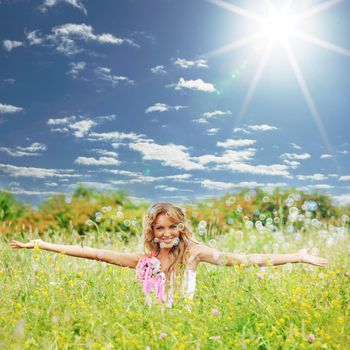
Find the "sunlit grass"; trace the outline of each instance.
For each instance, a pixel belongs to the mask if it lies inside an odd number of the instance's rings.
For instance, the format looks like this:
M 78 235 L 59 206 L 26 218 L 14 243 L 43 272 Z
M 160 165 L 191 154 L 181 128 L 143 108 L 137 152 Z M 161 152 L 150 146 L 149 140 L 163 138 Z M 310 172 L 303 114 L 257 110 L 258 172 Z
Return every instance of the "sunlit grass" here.
M 180 297 L 172 309 L 159 305 L 149 308 L 143 297 L 142 290 L 135 277 L 135 271 L 94 261 L 75 258 L 44 251 L 30 250 L 11 250 L 3 239 L 1 243 L 0 280 L 0 349 L 147 349 L 189 348 L 208 349 L 312 349 L 347 349 L 350 342 L 349 314 L 350 266 L 349 252 L 350 241 L 347 233 L 321 233 L 310 229 L 296 239 L 294 235 L 284 232 L 233 231 L 209 243 L 220 250 L 251 253 L 277 251 L 281 253 L 293 252 L 303 247 L 315 247 L 318 255 L 328 258 L 330 262 L 326 268 L 318 268 L 310 265 L 292 264 L 262 269 L 258 267 L 218 267 L 206 264 L 199 265 L 195 300 L 182 301 Z M 110 249 L 136 250 L 140 240 L 135 238 L 127 247 L 115 242 Z M 95 235 L 85 240 L 92 246 L 104 246 L 104 240 L 95 240 Z M 309 340 L 310 333 L 314 335 L 314 340 Z

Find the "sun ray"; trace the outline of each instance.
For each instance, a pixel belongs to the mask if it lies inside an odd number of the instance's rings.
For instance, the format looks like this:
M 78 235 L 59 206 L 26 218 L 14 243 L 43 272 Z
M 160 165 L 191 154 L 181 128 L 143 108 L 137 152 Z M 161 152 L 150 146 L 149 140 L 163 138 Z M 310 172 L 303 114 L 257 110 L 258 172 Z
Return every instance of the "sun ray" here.
M 332 147 L 329 139 L 325 129 L 322 122 L 321 118 L 317 110 L 316 106 L 310 93 L 306 82 L 300 69 L 294 54 L 287 40 L 283 44 L 289 61 L 295 76 L 305 99 L 309 109 L 314 119 L 318 129 L 324 142 L 328 152 L 333 155 Z
M 200 57 L 205 58 L 211 58 L 213 57 L 229 51 L 246 45 L 251 43 L 258 39 L 263 37 L 267 31 L 263 30 L 265 31 L 261 31 L 254 33 L 255 34 L 245 36 L 232 42 L 222 47 L 208 53 L 206 53 L 200 56 Z
M 236 121 L 235 122 L 236 126 L 238 126 L 240 121 L 247 110 L 249 106 L 252 97 L 256 89 L 258 83 L 260 79 L 270 55 L 272 48 L 275 42 L 271 40 L 265 50 L 264 54 L 261 59 L 258 67 L 256 71 L 252 82 L 243 102 L 241 109 Z
M 264 17 L 250 11 L 243 9 L 242 8 L 222 0 L 206 0 L 209 2 L 232 12 L 240 15 L 247 18 L 258 22 L 262 22 L 264 21 Z
M 285 13 L 288 13 L 293 2 L 293 0 L 287 0 L 283 9 L 284 14 Z
M 270 12 L 274 10 L 274 6 L 272 5 L 271 0 L 264 0 L 266 6 L 268 10 L 268 12 Z
M 316 14 L 321 12 L 329 8 L 334 6 L 343 1 L 344 0 L 330 0 L 328 1 L 318 5 L 313 6 L 311 9 L 305 12 L 295 16 L 293 19 L 294 22 L 300 21 L 305 19 Z
M 346 49 L 347 48 L 340 47 L 330 42 L 326 41 L 314 36 L 307 34 L 301 32 L 296 30 L 293 30 L 292 34 L 297 37 L 317 46 L 321 47 L 334 52 L 345 56 L 350 57 L 350 50 Z

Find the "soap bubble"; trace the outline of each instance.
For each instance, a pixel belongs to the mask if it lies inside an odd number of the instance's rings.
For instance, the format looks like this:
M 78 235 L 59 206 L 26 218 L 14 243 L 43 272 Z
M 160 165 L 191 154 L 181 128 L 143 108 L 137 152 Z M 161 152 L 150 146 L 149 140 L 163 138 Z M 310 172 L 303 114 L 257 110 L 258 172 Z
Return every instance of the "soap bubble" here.
M 289 213 L 293 216 L 294 216 L 298 215 L 299 211 L 297 207 L 292 207 L 289 209 Z
M 201 220 L 198 225 L 199 228 L 206 228 L 207 224 L 205 220 Z
M 208 240 L 210 241 L 208 242 L 211 247 L 215 246 L 216 244 L 216 240 L 214 239 L 210 239 L 212 240 Z
M 308 201 L 307 204 L 307 210 L 312 211 L 316 211 L 318 207 L 318 206 L 316 202 L 311 200 L 312 201 Z
M 349 220 L 349 216 L 344 214 L 344 215 L 341 216 L 341 220 L 344 222 L 348 222 Z
M 264 196 L 263 199 L 264 204 L 265 203 L 269 202 L 269 197 L 268 196 Z
M 320 225 L 320 222 L 316 219 L 312 219 L 311 222 L 312 226 L 317 227 L 321 226 Z
M 252 229 L 254 225 L 252 221 L 247 221 L 245 225 L 247 229 Z
M 256 221 L 255 223 L 255 227 L 258 229 L 260 229 L 263 225 L 261 221 Z
M 185 225 L 181 222 L 177 224 L 177 228 L 179 231 L 183 231 L 185 229 Z

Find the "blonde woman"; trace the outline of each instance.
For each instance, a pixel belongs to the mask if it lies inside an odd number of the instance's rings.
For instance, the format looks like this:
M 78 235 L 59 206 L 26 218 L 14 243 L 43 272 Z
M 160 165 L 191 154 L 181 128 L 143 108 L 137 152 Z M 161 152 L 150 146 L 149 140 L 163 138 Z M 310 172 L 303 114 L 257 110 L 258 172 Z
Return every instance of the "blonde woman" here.
M 188 298 L 193 299 L 196 285 L 196 271 L 199 263 L 204 262 L 216 265 L 232 266 L 236 264 L 241 265 L 256 265 L 261 266 L 280 265 L 288 263 L 305 263 L 323 267 L 329 262 L 325 259 L 310 255 L 306 249 L 290 254 L 246 254 L 224 253 L 200 243 L 193 238 L 189 221 L 186 217 L 184 211 L 179 207 L 169 203 L 157 203 L 150 208 L 143 221 L 144 241 L 144 252 L 124 253 L 108 250 L 68 245 L 53 244 L 39 240 L 32 240 L 28 243 L 23 243 L 13 240 L 10 244 L 12 248 L 33 248 L 37 246 L 41 249 L 65 254 L 71 256 L 96 260 L 124 267 L 135 268 L 137 276 L 143 287 L 148 303 L 152 304 L 152 296 L 161 302 L 166 302 L 170 307 L 174 300 L 174 292 L 177 291 Z

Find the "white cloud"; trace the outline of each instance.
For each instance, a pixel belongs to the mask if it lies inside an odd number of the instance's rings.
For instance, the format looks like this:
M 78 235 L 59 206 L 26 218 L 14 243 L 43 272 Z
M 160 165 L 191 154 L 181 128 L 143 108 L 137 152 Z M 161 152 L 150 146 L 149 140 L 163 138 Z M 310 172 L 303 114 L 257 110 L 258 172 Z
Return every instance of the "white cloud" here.
M 251 132 L 243 128 L 241 128 L 237 127 L 233 129 L 233 132 L 236 133 L 238 132 L 242 132 L 246 134 L 251 134 Z
M 334 157 L 330 154 L 323 154 L 319 157 L 322 159 L 325 159 L 332 158 Z
M 301 154 L 291 153 L 285 153 L 281 155 L 280 158 L 290 160 L 302 160 L 307 159 L 311 157 L 310 154 L 306 153 Z
M 346 194 L 337 195 L 333 196 L 334 199 L 336 203 L 337 203 L 341 205 L 346 205 L 350 203 L 350 193 L 346 193 Z
M 193 67 L 202 68 L 208 68 L 207 61 L 203 59 L 200 59 L 193 61 L 179 58 L 178 57 L 174 63 L 174 64 L 186 69 L 189 68 Z
M 53 125 L 55 126 L 60 125 L 64 125 L 64 127 L 62 128 L 51 129 L 52 132 L 68 132 L 72 133 L 75 137 L 79 138 L 83 137 L 88 134 L 89 130 L 93 127 L 97 125 L 97 123 L 91 120 L 87 119 L 79 120 L 77 122 L 77 117 L 75 116 L 69 116 L 71 117 L 57 118 L 51 118 L 47 121 L 47 125 Z
M 86 66 L 86 62 L 82 61 L 78 61 L 80 62 L 73 62 L 69 63 L 69 64 L 71 68 L 68 72 L 67 74 L 71 75 L 73 79 L 75 79 L 79 76 L 80 72 L 84 70 Z
M 76 120 L 76 117 L 74 116 L 70 116 L 72 117 L 56 118 L 50 118 L 47 123 L 47 125 L 63 125 L 71 123 Z
M 165 176 L 166 179 L 170 179 L 176 181 L 182 182 L 186 180 L 187 180 L 193 176 L 190 174 L 179 174 L 177 175 L 171 175 Z
M 100 149 L 92 149 L 98 154 L 102 154 L 100 155 L 107 156 L 116 158 L 118 157 L 118 153 L 113 151 L 109 151 Z
M 165 74 L 167 73 L 165 69 L 165 66 L 163 65 L 160 65 L 150 68 L 151 72 L 155 74 Z
M 175 90 L 178 90 L 187 89 L 200 91 L 209 92 L 211 93 L 216 91 L 215 87 L 213 84 L 204 82 L 202 79 L 190 80 L 185 80 L 185 79 L 181 77 L 178 82 L 175 86 Z
M 187 150 L 186 146 L 170 144 L 166 145 L 159 145 L 154 143 L 146 142 L 140 142 L 138 143 L 133 143 L 129 145 L 131 149 L 142 153 L 144 160 L 157 160 L 162 161 L 162 164 L 166 166 L 176 167 L 176 168 L 188 170 L 199 169 L 204 168 L 199 164 L 192 161 L 190 155 L 186 152 Z
M 141 134 L 129 133 L 125 133 L 116 131 L 114 132 L 109 132 L 101 133 L 91 132 L 89 135 L 89 139 L 92 141 L 112 141 L 117 142 L 123 140 L 128 140 L 136 142 L 137 141 L 142 140 L 145 135 Z
M 256 124 L 252 125 L 249 125 L 244 128 L 240 128 L 238 127 L 233 130 L 234 133 L 241 132 L 242 132 L 246 134 L 250 134 L 253 132 L 263 132 L 268 131 L 275 130 L 279 129 L 277 127 L 266 124 Z
M 38 30 L 33 30 L 35 31 L 28 32 L 26 33 L 26 37 L 28 41 L 30 46 L 37 45 L 38 45 L 42 44 L 45 40 L 45 39 L 40 33 Z
M 176 106 L 170 106 L 166 104 L 162 103 L 155 103 L 155 104 L 147 108 L 145 111 L 146 115 L 147 113 L 158 112 L 164 112 L 170 110 L 175 110 L 177 111 L 187 107 L 185 106 L 178 105 Z
M 309 189 L 316 190 L 329 190 L 335 187 L 327 184 L 314 184 L 316 185 L 311 185 L 305 186 Z
M 23 167 L 15 166 L 8 164 L 4 164 L 0 163 L 0 171 L 11 176 L 18 177 L 28 177 L 37 178 L 56 177 L 62 178 L 71 177 L 78 177 L 81 175 L 72 174 L 73 170 L 68 169 L 64 170 L 56 169 L 38 168 L 34 167 Z
M 297 161 L 294 160 L 292 161 L 285 159 L 283 160 L 285 164 L 286 164 L 293 169 L 295 169 L 299 167 L 301 163 Z
M 345 176 L 340 176 L 339 179 L 339 181 L 350 181 L 350 175 L 343 175 Z
M 326 175 L 318 173 L 316 173 L 312 175 L 296 175 L 297 179 L 302 180 L 322 181 L 327 179 L 328 177 Z
M 227 116 L 232 115 L 231 111 L 227 110 L 227 111 L 216 110 L 212 112 L 206 112 L 202 114 L 201 113 L 201 118 L 197 119 L 194 119 L 193 122 L 200 123 L 208 123 L 208 119 L 214 118 L 220 116 Z
M 227 139 L 226 141 L 222 142 L 217 142 L 217 146 L 219 147 L 228 148 L 232 148 L 241 147 L 250 146 L 256 143 L 256 140 L 248 139 Z
M 211 128 L 206 130 L 207 135 L 216 135 L 218 133 L 219 129 L 220 128 Z
M 42 144 L 34 143 L 31 146 L 27 147 L 18 147 L 14 148 L 0 147 L 0 152 L 4 152 L 10 155 L 11 156 L 17 157 L 30 156 L 37 156 L 41 155 L 41 154 L 34 151 L 37 147 L 38 148 L 37 150 L 46 150 L 46 146 Z M 44 148 L 39 149 L 36 145 L 42 145 Z
M 3 46 L 6 51 L 10 52 L 15 48 L 20 47 L 24 45 L 23 42 L 12 40 L 3 40 Z
M 290 143 L 290 144 L 292 147 L 293 148 L 299 150 L 301 150 L 301 147 L 298 145 L 294 143 Z
M 86 181 L 79 181 L 79 182 L 75 184 L 71 184 L 67 186 L 69 188 L 73 190 L 74 191 L 78 184 L 80 184 L 87 188 L 94 189 L 98 191 L 104 191 L 115 190 L 115 187 L 111 184 L 103 182 L 96 182 L 90 181 L 92 182 Z
M 252 165 L 244 163 L 231 163 L 224 166 L 217 167 L 218 170 L 223 170 L 228 169 L 234 172 L 246 173 L 259 175 L 278 176 L 289 176 L 289 174 L 287 166 L 281 164 L 261 165 Z
M 78 40 L 86 42 L 96 42 L 102 44 L 121 45 L 125 43 L 133 46 L 137 46 L 132 40 L 124 38 L 119 38 L 109 33 L 95 34 L 92 26 L 83 23 L 81 24 L 68 23 L 63 25 L 52 28 L 52 34 L 47 35 L 45 38 L 46 41 L 54 45 L 55 45 L 57 51 L 65 55 L 73 55 L 83 50 L 79 46 L 78 48 L 76 41 Z M 36 36 L 39 36 L 38 32 L 36 32 Z
M 0 103 L 0 114 L 7 114 L 19 112 L 24 110 L 22 109 L 24 108 L 11 105 L 5 104 Z
M 116 119 L 116 114 L 112 114 L 108 115 L 104 115 L 95 117 L 94 119 L 100 121 L 111 121 Z
M 277 127 L 265 124 L 261 124 L 259 125 L 249 125 L 248 128 L 249 129 L 253 131 L 266 131 L 277 130 Z
M 249 148 L 249 149 L 242 150 L 236 151 L 238 150 L 229 150 L 225 151 L 223 155 L 219 156 L 209 154 L 200 156 L 195 158 L 201 165 L 206 165 L 211 163 L 218 164 L 227 164 L 234 163 L 232 164 L 240 163 L 244 161 L 248 161 L 252 159 L 256 152 L 257 151 L 253 148 Z
M 131 84 L 132 84 L 135 82 L 127 77 L 123 76 L 114 75 L 111 73 L 111 69 L 106 67 L 97 67 L 95 70 L 96 75 L 99 79 L 104 80 L 109 82 L 114 86 L 118 85 L 121 82 L 125 82 Z
M 74 163 L 82 165 L 95 165 L 93 166 L 102 165 L 108 166 L 111 165 L 119 165 L 121 162 L 118 160 L 112 157 L 101 157 L 97 159 L 92 157 L 78 157 L 74 162 Z
M 261 186 L 264 186 L 264 184 L 258 183 L 254 181 L 250 182 L 244 182 L 236 183 L 226 182 L 214 181 L 206 179 L 200 182 L 201 186 L 209 189 L 220 190 L 227 190 L 235 188 L 249 187 L 249 188 Z
M 16 80 L 12 78 L 7 78 L 3 80 L 4 83 L 12 85 L 16 83 Z
M 69 129 L 70 128 L 74 130 L 73 134 L 78 138 L 80 138 L 86 135 L 93 126 L 97 125 L 98 124 L 90 120 L 82 120 L 80 121 L 79 121 L 69 125 Z
M 78 0 L 44 0 L 42 4 L 38 7 L 41 12 L 45 12 L 49 9 L 48 8 L 58 5 L 60 3 L 65 3 L 70 5 L 80 10 L 86 15 L 87 15 L 87 11 L 82 1 Z

